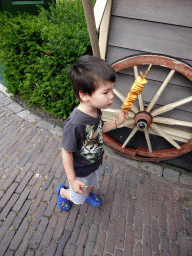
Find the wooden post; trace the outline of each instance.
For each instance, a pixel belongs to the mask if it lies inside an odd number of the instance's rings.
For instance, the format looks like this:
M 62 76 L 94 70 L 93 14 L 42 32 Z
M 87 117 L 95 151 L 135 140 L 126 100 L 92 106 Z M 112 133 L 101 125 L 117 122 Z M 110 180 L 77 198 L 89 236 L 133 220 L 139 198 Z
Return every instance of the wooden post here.
M 97 31 L 95 22 L 95 18 L 94 16 L 92 0 L 82 0 L 83 4 L 84 11 L 87 24 L 87 26 L 91 43 L 92 51 L 93 51 L 93 55 L 97 57 L 100 57 L 99 43 Z
M 99 42 L 99 46 L 101 58 L 105 60 L 106 59 L 106 55 L 108 39 L 109 30 L 110 22 L 111 13 L 112 5 L 112 0 L 108 0 L 106 5 L 105 12 L 104 12 L 100 27 Z

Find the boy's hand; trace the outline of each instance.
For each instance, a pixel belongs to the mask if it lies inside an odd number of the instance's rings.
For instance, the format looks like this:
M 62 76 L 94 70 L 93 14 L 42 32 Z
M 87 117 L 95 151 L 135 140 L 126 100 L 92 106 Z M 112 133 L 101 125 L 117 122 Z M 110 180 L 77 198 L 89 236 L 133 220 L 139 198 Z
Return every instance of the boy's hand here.
M 84 188 L 83 190 L 82 186 L 87 188 L 88 186 L 83 182 L 77 179 L 76 179 L 72 181 L 70 181 L 70 183 L 72 188 L 75 193 L 83 194 L 84 192 Z
M 104 122 L 104 124 L 102 128 L 102 132 L 105 133 L 112 130 L 113 129 L 117 128 L 118 127 L 125 122 L 128 117 L 128 114 L 125 113 L 121 110 L 119 114 L 118 119 L 115 120 L 115 119 L 112 121 Z
M 117 125 L 119 126 L 125 122 L 128 117 L 128 114 L 125 113 L 121 110 L 118 117 L 117 121 Z

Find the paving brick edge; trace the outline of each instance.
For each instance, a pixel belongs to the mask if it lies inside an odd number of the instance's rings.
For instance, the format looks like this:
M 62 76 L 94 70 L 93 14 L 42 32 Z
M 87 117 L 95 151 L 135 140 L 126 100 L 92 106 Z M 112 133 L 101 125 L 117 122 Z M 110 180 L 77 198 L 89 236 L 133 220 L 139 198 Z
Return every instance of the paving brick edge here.
M 58 126 L 54 126 L 54 125 L 44 120 L 38 116 L 25 109 L 20 105 L 10 98 L 14 95 L 6 92 L 7 88 L 3 85 L 0 82 L 0 92 L 11 99 L 12 103 L 8 104 L 7 107 L 9 108 L 17 115 L 21 118 L 34 124 L 38 127 L 42 129 L 48 130 L 51 134 L 56 135 L 60 137 L 62 137 L 62 128 Z M 14 104 L 13 105 L 13 106 L 10 105 Z
M 107 154 L 115 159 L 119 160 L 119 159 L 128 164 L 134 167 L 143 169 L 144 170 L 150 173 L 159 177 L 162 177 L 168 181 L 174 182 L 180 182 L 186 185 L 192 186 L 192 173 L 188 172 L 187 172 L 181 168 L 177 168 L 177 170 L 176 170 L 169 168 L 160 166 L 160 165 L 148 162 L 142 162 L 142 163 L 139 161 L 126 158 L 114 152 L 112 149 L 105 145 L 104 147 Z M 31 113 L 30 111 L 26 110 L 17 103 L 16 103 L 11 98 L 12 102 L 6 106 L 11 109 L 16 114 L 21 118 L 34 124 L 38 127 L 42 129 L 44 129 L 48 131 L 52 134 L 57 136 L 62 137 L 62 128 L 58 126 L 53 127 L 55 126 L 54 125 L 46 121 L 45 121 L 38 116 Z M 9 98 L 13 96 L 13 94 L 9 93 L 6 92 L 7 88 L 0 83 L 0 92 Z M 10 105 L 13 104 L 12 106 Z

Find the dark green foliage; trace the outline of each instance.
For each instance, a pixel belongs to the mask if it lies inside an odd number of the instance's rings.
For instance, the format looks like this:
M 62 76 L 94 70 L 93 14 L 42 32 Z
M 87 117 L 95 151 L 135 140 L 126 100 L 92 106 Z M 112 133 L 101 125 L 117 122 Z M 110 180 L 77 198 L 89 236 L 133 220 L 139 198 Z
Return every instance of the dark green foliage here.
M 68 69 L 71 64 L 75 63 L 80 56 L 87 54 L 90 47 L 90 43 L 81 0 L 73 1 L 69 0 L 50 5 L 49 11 L 39 7 L 39 16 L 34 16 L 25 13 L 13 16 L 8 13 L 0 13 L 0 60 L 3 65 L 6 83 L 5 85 L 9 92 L 19 96 L 30 104 L 40 107 L 54 115 L 66 118 L 71 112 L 77 102 L 72 89 L 68 76 Z

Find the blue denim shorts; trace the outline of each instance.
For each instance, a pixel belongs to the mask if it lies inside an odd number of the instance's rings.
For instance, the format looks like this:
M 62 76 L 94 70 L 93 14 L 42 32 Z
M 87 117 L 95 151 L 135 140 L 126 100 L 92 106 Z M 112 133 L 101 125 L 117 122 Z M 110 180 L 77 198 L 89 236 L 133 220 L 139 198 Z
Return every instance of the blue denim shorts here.
M 101 164 L 100 167 L 94 172 L 89 175 L 89 176 L 81 178 L 77 177 L 77 179 L 85 183 L 89 187 L 93 187 L 97 186 L 97 189 L 99 189 L 100 185 L 100 176 Z M 84 191 L 84 193 L 83 194 L 75 193 L 72 188 L 70 183 L 69 182 L 70 196 L 70 200 L 75 204 L 83 204 L 85 201 L 87 197 L 87 188 L 83 187 Z

